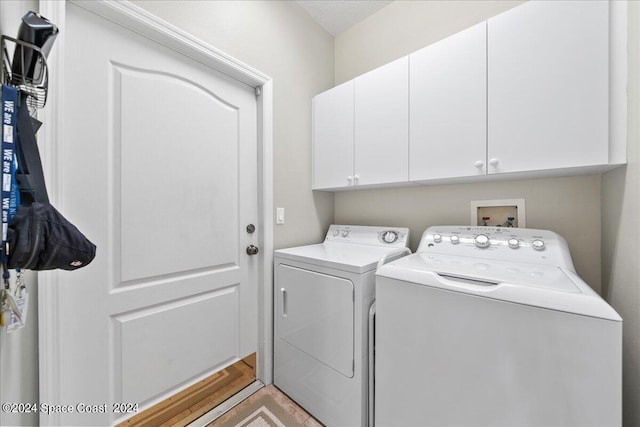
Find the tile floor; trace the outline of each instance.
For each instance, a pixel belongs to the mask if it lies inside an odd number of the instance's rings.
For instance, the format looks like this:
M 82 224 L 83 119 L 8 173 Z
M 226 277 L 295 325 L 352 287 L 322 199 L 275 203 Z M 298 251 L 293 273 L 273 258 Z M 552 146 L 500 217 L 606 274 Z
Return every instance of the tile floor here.
M 216 427 L 225 426 L 227 421 L 237 413 L 243 409 L 243 405 L 248 405 L 266 394 L 270 395 L 277 404 L 288 414 L 295 420 L 296 424 L 286 427 L 324 427 L 324 426 L 273 385 L 269 385 L 262 388 L 250 396 L 238 405 L 212 423 L 207 427 Z

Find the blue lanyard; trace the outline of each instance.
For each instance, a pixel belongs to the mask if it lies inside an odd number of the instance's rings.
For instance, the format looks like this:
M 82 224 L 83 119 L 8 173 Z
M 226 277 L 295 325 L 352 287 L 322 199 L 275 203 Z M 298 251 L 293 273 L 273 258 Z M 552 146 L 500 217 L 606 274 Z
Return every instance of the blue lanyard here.
M 1 188 L 2 210 L 1 216 L 2 224 L 2 241 L 3 257 L 6 262 L 6 244 L 8 227 L 11 211 L 12 185 L 15 181 L 14 166 L 15 168 L 15 151 L 17 106 L 17 89 L 6 85 L 2 85 L 2 190 Z M 17 199 L 14 197 L 14 206 L 16 206 Z

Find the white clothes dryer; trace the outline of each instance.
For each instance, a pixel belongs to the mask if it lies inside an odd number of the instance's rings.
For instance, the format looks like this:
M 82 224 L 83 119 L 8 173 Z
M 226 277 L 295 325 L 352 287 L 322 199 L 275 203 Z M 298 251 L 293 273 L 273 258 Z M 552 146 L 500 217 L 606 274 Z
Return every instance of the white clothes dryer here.
M 576 274 L 565 239 L 551 231 L 512 228 L 437 226 L 424 231 L 417 253 L 388 264 L 378 270 L 376 281 L 376 374 L 375 426 L 493 426 L 552 426 L 621 426 L 621 384 L 622 318 Z
M 280 250 L 276 250 L 274 256 L 275 271 L 274 290 L 274 384 L 326 426 L 366 426 L 368 422 L 368 370 L 369 366 L 368 337 L 369 309 L 375 298 L 375 271 L 378 265 L 411 253 L 407 246 L 409 232 L 408 228 L 331 225 L 323 243 Z

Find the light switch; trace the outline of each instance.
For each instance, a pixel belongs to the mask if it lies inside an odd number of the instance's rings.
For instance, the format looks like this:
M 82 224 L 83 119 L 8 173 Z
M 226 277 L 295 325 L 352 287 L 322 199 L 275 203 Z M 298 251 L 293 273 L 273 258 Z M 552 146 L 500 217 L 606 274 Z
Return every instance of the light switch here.
M 276 224 L 284 224 L 285 222 L 285 209 L 283 208 L 277 208 L 276 213 Z

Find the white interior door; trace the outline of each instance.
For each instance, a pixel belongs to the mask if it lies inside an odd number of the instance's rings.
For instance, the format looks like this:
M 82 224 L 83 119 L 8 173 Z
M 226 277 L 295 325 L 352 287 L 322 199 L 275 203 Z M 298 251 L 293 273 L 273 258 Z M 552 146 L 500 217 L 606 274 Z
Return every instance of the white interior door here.
M 245 226 L 258 223 L 257 187 L 257 113 L 254 89 L 69 2 L 64 30 L 65 54 L 63 141 L 54 141 L 60 145 L 59 194 L 54 199 L 62 212 L 98 246 L 96 259 L 84 269 L 60 274 L 59 303 L 59 404 L 107 404 L 107 414 L 59 414 L 59 424 L 102 425 L 121 421 L 126 415 L 112 413 L 111 403 L 138 403 L 141 408 L 164 399 L 184 387 L 257 350 L 257 289 L 259 256 L 248 256 L 245 247 L 258 243 L 261 230 L 249 235 Z

